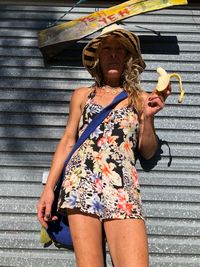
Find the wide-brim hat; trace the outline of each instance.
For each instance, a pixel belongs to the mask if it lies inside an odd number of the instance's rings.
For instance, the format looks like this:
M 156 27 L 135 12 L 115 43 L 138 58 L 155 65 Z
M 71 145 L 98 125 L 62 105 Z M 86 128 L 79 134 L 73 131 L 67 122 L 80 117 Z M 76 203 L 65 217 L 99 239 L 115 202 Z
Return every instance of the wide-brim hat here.
M 102 39 L 112 35 L 120 37 L 119 38 L 119 40 L 130 53 L 133 58 L 135 63 L 141 67 L 139 70 L 141 72 L 145 69 L 146 65 L 141 55 L 140 44 L 140 42 L 138 36 L 127 30 L 116 24 L 112 24 L 104 28 L 100 34 L 100 35 L 92 39 L 84 48 L 82 54 L 82 60 L 83 64 L 87 69 L 92 76 L 93 76 L 93 69 L 98 56 L 97 52 Z

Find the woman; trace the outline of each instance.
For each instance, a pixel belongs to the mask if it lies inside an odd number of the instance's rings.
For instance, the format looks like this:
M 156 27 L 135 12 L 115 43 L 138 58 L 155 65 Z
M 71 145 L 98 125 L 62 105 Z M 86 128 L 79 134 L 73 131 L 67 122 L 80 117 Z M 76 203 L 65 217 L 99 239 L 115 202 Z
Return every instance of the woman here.
M 58 146 L 53 159 L 49 176 L 45 187 L 38 204 L 38 219 L 45 228 L 48 220 L 56 220 L 55 216 L 51 218 L 51 207 L 54 197 L 53 191 L 64 164 L 66 158 L 77 139 L 77 135 L 81 135 L 87 125 L 103 107 L 109 104 L 117 94 L 124 90 L 128 93 L 128 98 L 120 102 L 111 112 L 108 116 L 73 155 L 65 171 L 65 178 L 61 189 L 58 207 L 58 211 L 63 214 L 68 214 L 69 223 L 78 267 L 104 267 L 102 247 L 102 226 L 103 226 L 113 262 L 115 267 L 148 267 L 148 245 L 144 219 L 142 215 L 140 192 L 135 164 L 134 152 L 136 147 L 145 159 L 149 159 L 155 154 L 157 147 L 157 139 L 154 128 L 154 115 L 164 107 L 164 101 L 170 93 L 169 87 L 163 94 L 154 93 L 149 94 L 140 89 L 139 74 L 145 69 L 145 64 L 141 56 L 139 40 L 137 36 L 115 24 L 105 28 L 100 36 L 93 39 L 83 50 L 83 63 L 95 80 L 95 86 L 80 88 L 74 91 L 70 104 L 70 113 L 65 132 Z

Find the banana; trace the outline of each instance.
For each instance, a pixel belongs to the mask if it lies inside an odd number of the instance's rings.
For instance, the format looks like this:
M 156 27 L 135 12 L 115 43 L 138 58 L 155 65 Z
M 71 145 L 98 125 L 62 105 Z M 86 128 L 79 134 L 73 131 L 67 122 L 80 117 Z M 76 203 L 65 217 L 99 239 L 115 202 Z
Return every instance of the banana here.
M 174 73 L 168 74 L 163 68 L 159 67 L 158 69 L 157 67 L 157 72 L 160 76 L 158 78 L 158 82 L 155 91 L 156 91 L 160 92 L 165 90 L 170 82 L 170 79 L 174 77 L 178 79 L 179 81 L 180 95 L 178 101 L 180 103 L 182 103 L 184 96 L 184 92 L 182 84 L 181 76 L 177 73 Z

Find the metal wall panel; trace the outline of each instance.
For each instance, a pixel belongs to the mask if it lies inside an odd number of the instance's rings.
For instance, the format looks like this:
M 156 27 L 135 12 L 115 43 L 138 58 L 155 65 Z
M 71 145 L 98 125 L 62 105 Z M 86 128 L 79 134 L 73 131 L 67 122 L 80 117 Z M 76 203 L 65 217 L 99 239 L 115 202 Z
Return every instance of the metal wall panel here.
M 93 84 L 90 76 L 81 66 L 80 55 L 81 51 L 75 47 L 70 48 L 70 57 L 64 54 L 62 58 L 52 63 L 48 63 L 44 61 L 37 45 L 37 34 L 38 30 L 45 28 L 48 22 L 56 20 L 66 11 L 66 6 L 51 6 L 0 5 L 0 168 L 0 266 L 56 266 L 60 267 L 69 266 L 75 266 L 73 253 L 51 247 L 44 249 L 39 242 L 39 233 L 40 227 L 36 219 L 36 204 L 42 190 L 42 173 L 48 170 L 56 145 L 63 132 L 68 114 L 68 106 L 71 93 L 76 87 Z M 137 16 L 124 20 L 127 27 L 139 35 L 142 43 L 142 48 L 147 65 L 147 69 L 142 77 L 143 87 L 150 91 L 154 88 L 157 79 L 156 68 L 160 65 L 170 72 L 178 71 L 182 76 L 186 93 L 183 105 L 177 104 L 178 92 L 177 82 L 173 82 L 173 92 L 167 101 L 166 108 L 157 115 L 155 122 L 158 134 L 161 140 L 161 150 L 154 162 L 137 164 L 140 178 L 143 199 L 144 213 L 146 218 L 148 231 L 151 267 L 200 267 L 200 208 L 200 95 L 199 90 L 200 80 L 200 6 L 194 6 L 174 7 Z M 89 3 L 88 6 L 79 7 L 66 17 L 66 21 L 91 13 L 96 9 Z M 169 37 L 163 44 L 155 41 L 157 36 L 146 28 L 154 30 L 160 33 L 160 37 Z M 88 37 L 81 41 L 81 48 L 85 42 L 92 37 Z M 177 39 L 177 49 L 170 41 Z M 111 266 L 110 259 L 108 255 L 108 266 Z

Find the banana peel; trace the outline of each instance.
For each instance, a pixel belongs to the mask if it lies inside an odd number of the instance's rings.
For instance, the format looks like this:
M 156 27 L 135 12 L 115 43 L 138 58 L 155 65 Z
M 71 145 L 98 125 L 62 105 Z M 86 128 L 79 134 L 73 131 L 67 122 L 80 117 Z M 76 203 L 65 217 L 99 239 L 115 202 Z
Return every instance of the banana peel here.
M 180 103 L 182 103 L 184 96 L 184 92 L 182 84 L 181 76 L 177 73 L 174 73 L 168 74 L 163 68 L 159 67 L 158 66 L 157 71 L 158 75 L 159 73 L 158 82 L 156 86 L 155 92 L 160 92 L 165 91 L 170 82 L 170 79 L 174 77 L 179 80 L 180 95 L 178 101 Z

